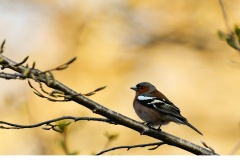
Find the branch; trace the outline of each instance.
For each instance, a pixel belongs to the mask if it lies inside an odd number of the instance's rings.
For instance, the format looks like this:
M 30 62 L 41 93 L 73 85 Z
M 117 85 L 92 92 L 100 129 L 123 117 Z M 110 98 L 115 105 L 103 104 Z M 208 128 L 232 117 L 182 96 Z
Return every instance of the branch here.
M 212 152 L 212 151 L 192 143 L 162 131 L 156 130 L 136 121 L 125 116 L 121 114 L 109 109 L 86 97 L 69 88 L 60 82 L 54 79 L 50 76 L 46 74 L 43 76 L 41 75 L 41 71 L 37 69 L 27 68 L 22 65 L 18 66 L 15 66 L 17 63 L 0 54 L 0 65 L 2 65 L 2 69 L 8 68 L 22 74 L 28 70 L 28 74 L 25 75 L 30 79 L 44 83 L 49 87 L 53 89 L 58 90 L 64 93 L 65 95 L 70 96 L 71 100 L 93 111 L 93 113 L 101 115 L 109 119 L 117 124 L 127 127 L 138 132 L 142 135 L 146 135 L 154 138 L 160 140 L 169 145 L 178 147 L 194 154 L 201 155 L 215 155 L 217 154 Z
M 51 128 L 42 128 L 47 130 L 49 129 L 53 129 L 52 126 L 56 127 L 55 126 L 57 125 L 53 125 L 50 123 L 57 122 L 63 120 L 73 120 L 75 122 L 84 120 L 87 121 L 95 121 L 104 122 L 112 124 L 116 124 L 115 123 L 108 119 L 104 118 L 87 117 L 80 117 L 68 116 L 64 116 L 62 117 L 57 118 L 50 120 L 44 121 L 36 124 L 28 125 L 21 125 L 7 122 L 3 121 L 0 121 L 0 125 L 1 124 L 7 125 L 7 127 L 1 125 L 0 128 L 1 129 L 19 129 L 32 128 L 36 128 L 44 125 L 49 126 L 51 126 Z
M 151 143 L 143 144 L 128 146 L 121 146 L 115 147 L 108 149 L 102 151 L 96 154 L 97 155 L 101 155 L 107 152 L 119 149 L 126 148 L 128 149 L 126 150 L 129 150 L 133 148 L 137 148 L 139 147 L 143 148 L 141 147 L 152 146 L 157 146 L 149 149 L 147 150 L 152 150 L 156 149 L 160 146 L 167 143 L 163 142 L 158 142 L 156 143 Z
M 26 76 L 24 76 L 21 74 L 16 73 L 14 74 L 7 73 L 1 72 L 0 74 L 0 78 L 3 78 L 7 80 L 14 79 L 22 79 L 22 80 L 26 79 Z

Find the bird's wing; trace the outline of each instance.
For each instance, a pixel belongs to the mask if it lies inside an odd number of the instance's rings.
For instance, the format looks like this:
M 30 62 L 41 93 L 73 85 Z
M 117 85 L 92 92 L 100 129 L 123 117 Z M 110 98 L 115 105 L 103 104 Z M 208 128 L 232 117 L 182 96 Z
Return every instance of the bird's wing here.
M 141 95 L 137 97 L 138 101 L 145 106 L 156 110 L 160 112 L 172 115 L 181 119 L 181 120 L 185 119 L 185 118 L 181 116 L 179 108 L 175 106 L 172 102 L 167 99 L 163 98 L 161 99 L 156 97 L 152 97 Z
M 197 132 L 202 135 L 203 134 L 199 131 L 192 125 L 180 114 L 180 111 L 178 107 L 177 107 L 170 101 L 166 98 L 160 98 L 147 96 L 141 95 L 137 97 L 138 101 L 143 105 L 150 108 L 157 110 L 158 112 L 165 113 L 171 115 L 175 118 L 176 122 L 180 123 L 185 124 L 196 131 Z

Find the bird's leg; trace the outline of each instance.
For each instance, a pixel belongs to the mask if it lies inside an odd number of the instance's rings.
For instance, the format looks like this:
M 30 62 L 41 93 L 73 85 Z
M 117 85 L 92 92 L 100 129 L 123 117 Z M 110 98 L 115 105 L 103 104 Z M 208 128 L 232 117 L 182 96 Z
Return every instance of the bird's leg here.
M 161 125 L 159 125 L 157 129 L 157 130 L 161 131 L 161 127 L 160 129 Z
M 146 125 L 150 128 L 152 128 L 152 126 L 150 122 L 149 123 L 145 122 L 145 126 Z
M 158 126 L 154 125 L 150 124 L 152 123 L 146 123 L 146 125 L 150 128 L 152 128 L 156 130 L 161 131 L 160 127 L 162 126 L 160 125 Z
M 152 129 L 154 129 L 160 131 L 161 131 L 160 126 L 161 128 L 161 125 L 157 126 L 157 127 L 152 124 L 153 123 L 147 122 L 140 122 L 143 124 L 147 126 Z M 147 130 L 144 130 L 139 134 L 143 135 L 146 131 Z
M 145 122 L 140 122 L 141 124 L 146 125 L 150 128 L 152 128 L 150 121 L 149 123 Z
M 153 123 L 148 122 L 150 123 L 146 123 L 145 121 L 145 124 L 150 128 L 155 129 L 159 131 L 161 131 L 160 126 L 161 128 L 161 125 L 157 126 L 157 127 L 153 125 L 151 124 Z

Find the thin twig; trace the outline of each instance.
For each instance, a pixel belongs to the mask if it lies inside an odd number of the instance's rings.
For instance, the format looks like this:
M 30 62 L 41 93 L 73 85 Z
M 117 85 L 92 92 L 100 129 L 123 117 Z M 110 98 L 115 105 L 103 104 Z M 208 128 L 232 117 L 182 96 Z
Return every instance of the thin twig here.
M 0 52 L 0 54 L 4 52 L 4 46 L 6 41 L 4 40 L 1 45 Z
M 15 67 L 19 66 L 23 64 L 28 60 L 29 56 L 28 56 L 24 58 L 25 59 L 20 62 L 14 65 Z
M 156 142 L 158 143 L 153 143 L 141 144 L 129 146 L 121 146 L 115 147 L 108 149 L 102 151 L 96 154 L 97 155 L 101 155 L 107 152 L 119 149 L 127 148 L 127 150 L 129 150 L 133 148 L 145 147 L 150 146 L 157 146 L 155 147 L 154 148 L 155 150 L 156 149 L 160 146 L 167 143 L 163 142 Z M 150 148 L 149 150 L 153 150 L 153 148 Z
M 205 146 L 203 147 L 205 147 L 209 149 L 210 150 L 215 153 L 215 151 L 212 147 L 208 145 L 203 141 L 200 142 Z
M 239 42 L 237 41 L 236 34 L 233 33 L 235 32 L 231 30 L 229 21 L 227 15 L 226 11 L 224 7 L 223 1 L 221 0 L 219 0 L 220 5 L 222 10 L 225 23 L 227 31 L 227 35 L 226 35 L 227 37 L 224 36 L 226 41 L 230 46 L 238 51 L 240 51 Z
M 106 88 L 108 86 L 102 86 L 104 87 L 100 87 L 91 92 L 85 94 L 81 94 L 85 96 L 90 96 L 96 93 L 97 92 L 102 90 Z
M 104 122 L 112 124 L 116 124 L 116 123 L 108 119 L 104 118 L 87 117 L 81 117 L 68 116 L 64 116 L 50 120 L 44 121 L 36 124 L 28 125 L 23 125 L 11 123 L 3 121 L 0 121 L 0 124 L 3 124 L 8 126 L 10 127 L 0 126 L 0 129 L 20 129 L 31 128 L 35 128 L 45 125 L 55 126 L 50 123 L 57 122 L 63 120 L 73 120 L 75 122 L 84 120 L 87 121 L 95 121 Z
M 72 99 L 66 99 L 68 98 L 62 99 L 55 99 L 48 97 L 44 95 L 34 87 L 33 86 L 29 80 L 28 79 L 28 83 L 30 87 L 34 90 L 33 93 L 42 98 L 44 98 L 52 102 L 68 102 Z M 43 92 L 43 93 L 47 94 L 51 96 L 51 94 L 45 91 L 42 86 L 41 82 L 37 81 L 39 83 L 40 87 Z M 62 97 L 64 97 L 63 95 Z
M 78 58 L 76 57 L 73 58 L 67 62 L 55 68 L 47 70 L 41 73 L 42 74 L 46 74 L 44 73 L 50 72 L 56 70 L 61 70 L 65 69 Z
M 240 148 L 240 142 L 237 143 L 237 144 L 230 153 L 230 155 L 234 155 Z
M 230 35 L 231 31 L 231 30 L 228 18 L 225 10 L 224 5 L 222 1 L 223 0 L 219 0 L 220 5 L 222 10 L 225 23 L 227 30 Z

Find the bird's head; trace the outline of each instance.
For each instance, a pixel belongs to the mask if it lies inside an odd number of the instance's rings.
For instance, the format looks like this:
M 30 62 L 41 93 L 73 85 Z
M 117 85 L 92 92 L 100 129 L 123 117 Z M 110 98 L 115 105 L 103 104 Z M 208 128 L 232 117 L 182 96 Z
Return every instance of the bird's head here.
M 156 90 L 155 86 L 154 86 L 151 84 L 147 82 L 142 82 L 140 83 L 139 83 L 135 86 L 131 87 L 132 90 L 136 91 L 136 92 L 138 95 L 154 91 L 155 90 Z

